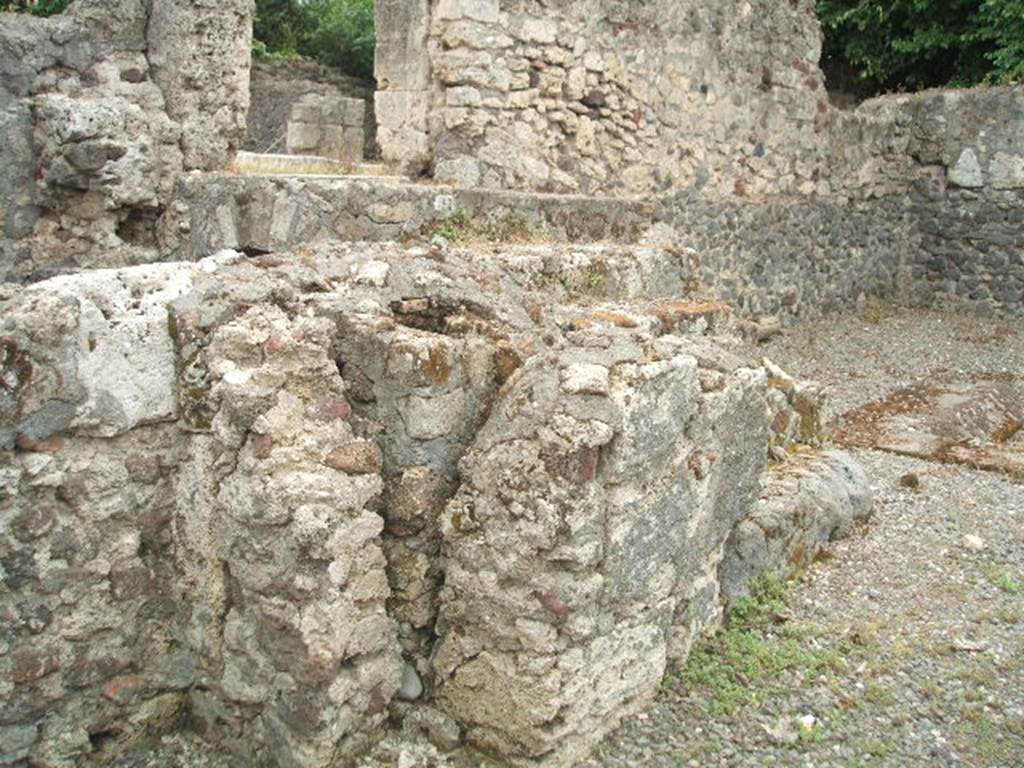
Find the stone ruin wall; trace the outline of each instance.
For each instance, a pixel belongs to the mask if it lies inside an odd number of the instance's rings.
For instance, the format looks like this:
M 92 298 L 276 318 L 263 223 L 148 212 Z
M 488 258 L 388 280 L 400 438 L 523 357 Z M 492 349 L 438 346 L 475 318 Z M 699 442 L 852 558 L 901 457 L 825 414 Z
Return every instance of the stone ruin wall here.
M 963 91 L 934 91 L 914 96 L 892 97 L 868 104 L 864 111 L 896 112 L 895 124 L 904 131 L 908 142 L 907 152 L 915 161 L 915 172 L 910 190 L 911 218 L 919 241 L 908 261 L 911 297 L 922 303 L 943 303 L 983 312 L 1024 316 L 1024 85 L 1011 88 Z
M 879 292 L 922 301 L 945 300 L 987 311 L 1020 314 L 1023 302 L 1020 228 L 1022 99 L 1020 86 L 949 94 L 942 92 L 876 99 L 851 112 L 831 106 L 819 66 L 820 34 L 811 3 L 739 2 L 723 4 L 593 1 L 546 4 L 492 0 L 378 2 L 379 137 L 384 158 L 412 170 L 430 169 L 435 179 L 459 189 L 473 187 L 658 198 L 678 208 L 677 244 L 696 244 L 698 252 L 715 256 L 703 274 L 746 309 L 786 314 L 851 304 Z M 965 164 L 983 178 L 966 177 L 957 166 L 964 152 Z M 774 206 L 772 215 L 761 215 L 745 202 Z M 793 269 L 793 254 L 811 262 L 808 269 Z
M 498 754 L 567 764 L 656 689 L 670 660 L 684 658 L 693 638 L 716 622 L 723 601 L 744 591 L 747 581 L 844 531 L 871 508 L 864 475 L 837 453 L 771 477 L 768 456 L 817 440 L 823 415 L 817 391 L 729 351 L 731 312 L 675 300 L 685 289 L 685 260 L 665 250 L 595 246 L 553 262 L 546 248 L 463 252 L 357 244 L 319 246 L 291 259 L 226 253 L 199 261 L 96 271 L 51 279 L 4 296 L 2 330 L 3 624 L 0 723 L 7 763 L 29 756 L 42 765 L 73 765 L 84 755 L 187 724 L 224 749 L 275 765 L 323 766 L 358 753 L 404 696 L 436 701 L 405 714 Z M 815 482 L 832 488 L 832 497 L 801 497 Z
M 158 261 L 165 250 L 160 225 L 162 215 L 172 204 L 176 180 L 185 172 L 221 170 L 245 137 L 253 6 L 252 0 L 232 0 L 214 5 L 197 0 L 76 0 L 65 13 L 46 18 L 7 12 L 0 27 L 0 201 L 0 272 L 4 279 L 25 282 L 80 269 Z
M 407 168 L 427 168 L 450 187 L 432 210 L 414 186 L 392 192 L 368 184 L 369 206 L 347 192 L 320 193 L 321 182 L 246 185 L 242 193 L 231 178 L 183 176 L 185 169 L 220 169 L 244 139 L 250 7 L 244 0 L 209 23 L 190 3 L 161 3 L 147 32 L 148 4 L 135 0 L 113 15 L 107 5 L 85 0 L 50 20 L 16 16 L 0 32 L 7 70 L 3 75 L 4 174 L 0 194 L 4 224 L 0 270 L 9 281 L 25 282 L 76 269 L 203 257 L 220 247 L 280 248 L 315 239 L 384 239 L 417 234 L 462 211 L 508 210 L 508 190 L 600 193 L 615 198 L 598 206 L 610 223 L 594 222 L 594 205 L 584 201 L 585 230 L 623 237 L 617 222 L 641 215 L 702 259 L 701 279 L 709 289 L 749 313 L 788 316 L 851 305 L 882 290 L 900 299 L 955 301 L 987 311 L 1019 314 L 1022 304 L 1019 226 L 1021 88 L 879 98 L 850 113 L 830 106 L 817 65 L 820 35 L 809 4 L 739 3 L 727 8 L 634 3 L 500 4 L 493 0 L 378 2 L 379 135 L 385 158 Z M 562 236 L 566 225 L 547 226 L 549 207 L 565 212 L 580 198 L 527 198 L 515 207 L 515 218 L 542 224 L 535 234 Z M 965 150 L 978 161 L 978 171 L 962 187 L 955 168 Z M 99 127 L 67 128 L 70 113 L 108 121 Z
M 366 102 L 363 144 L 365 156 L 375 156 L 376 130 L 372 106 L 374 96 L 373 83 L 356 80 L 315 62 L 303 59 L 294 60 L 253 60 L 250 73 L 250 105 L 247 122 L 247 134 L 242 150 L 259 153 L 281 153 L 287 148 L 287 128 L 294 104 L 309 96 L 360 98 Z
M 870 510 L 864 475 L 839 453 L 799 461 L 787 450 L 818 443 L 823 403 L 815 387 L 734 353 L 734 326 L 767 314 L 797 318 L 888 294 L 1014 314 L 1022 312 L 1022 88 L 881 98 L 847 114 L 828 107 L 816 68 L 817 34 L 808 5 L 738 5 L 733 13 L 634 3 L 534 7 L 469 0 L 378 5 L 418 23 L 383 31 L 380 51 L 411 49 L 378 96 L 382 148 L 410 167 L 427 165 L 456 186 L 401 185 L 362 179 L 251 178 L 185 171 L 221 169 L 244 132 L 250 4 L 214 11 L 198 0 L 76 2 L 69 13 L 48 20 L 17 17 L 0 30 L 3 155 L 4 284 L 0 291 L 0 763 L 76 764 L 82 756 L 184 725 L 253 762 L 318 767 L 356 754 L 394 713 L 450 744 L 461 740 L 511 758 L 567 764 L 654 692 L 669 661 L 679 660 L 751 578 L 841 533 Z M 473 243 L 463 250 L 417 238 L 457 219 L 532 242 L 520 245 Z M 582 122 L 595 150 L 565 168 L 561 141 L 578 150 Z M 616 198 L 536 194 L 536 189 L 613 192 Z M 641 94 L 654 114 L 625 112 Z M 733 301 L 734 314 L 695 293 Z M 683 61 L 692 75 L 660 65 Z
M 818 189 L 827 139 L 827 97 L 817 65 L 821 43 L 811 3 L 735 2 L 731 3 L 586 1 L 541 3 L 530 0 L 421 0 L 413 3 L 383 2 L 378 5 L 378 77 L 383 80 L 377 97 L 384 157 L 413 166 L 432 164 L 436 180 L 454 185 L 600 194 L 647 194 L 683 186 L 725 193 L 812 192 Z

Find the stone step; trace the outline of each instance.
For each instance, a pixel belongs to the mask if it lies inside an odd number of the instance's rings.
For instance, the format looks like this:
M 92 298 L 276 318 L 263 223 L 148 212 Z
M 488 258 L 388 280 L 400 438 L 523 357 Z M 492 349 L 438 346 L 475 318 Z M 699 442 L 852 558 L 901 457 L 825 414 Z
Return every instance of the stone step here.
M 430 240 L 437 233 L 458 245 L 486 246 L 514 241 L 522 243 L 591 243 L 601 241 L 635 243 L 643 240 L 652 226 L 653 209 L 642 200 L 509 192 L 483 189 L 461 190 L 442 186 L 401 182 L 394 177 L 369 175 L 325 176 L 259 170 L 256 158 L 283 157 L 285 163 L 295 162 L 295 157 L 241 153 L 236 160 L 234 174 L 196 174 L 185 177 L 178 183 L 174 231 L 180 239 L 172 248 L 180 259 L 195 260 L 225 249 L 285 252 L 312 241 L 346 242 Z
M 300 155 L 269 153 L 238 152 L 231 166 L 231 170 L 234 174 L 253 176 L 370 176 L 383 181 L 388 180 L 399 181 L 401 177 L 394 175 L 391 169 L 379 163 L 363 163 L 353 164 L 314 155 Z

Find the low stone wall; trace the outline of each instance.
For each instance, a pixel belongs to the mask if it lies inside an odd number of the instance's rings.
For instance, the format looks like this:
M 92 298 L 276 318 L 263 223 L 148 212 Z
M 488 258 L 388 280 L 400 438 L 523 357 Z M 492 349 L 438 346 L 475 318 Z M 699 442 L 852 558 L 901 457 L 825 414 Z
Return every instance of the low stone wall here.
M 546 757 L 565 764 L 656 691 L 669 658 L 682 658 L 696 634 L 714 624 L 720 610 L 719 573 L 734 527 L 753 511 L 770 453 L 783 458 L 794 440 L 815 442 L 820 415 L 779 390 L 780 377 L 729 352 L 730 312 L 723 305 L 681 302 L 690 266 L 679 254 L 653 248 L 504 246 L 456 252 L 443 248 L 326 244 L 277 257 L 226 253 L 194 263 L 161 264 L 56 278 L 11 294 L 0 307 L 3 390 L 0 394 L 0 576 L 3 580 L 0 729 L 7 758 L 70 766 L 89 754 L 101 761 L 137 739 L 184 721 L 249 762 L 323 767 L 356 754 L 382 725 L 395 698 L 436 701 L 454 732 L 504 758 Z M 811 548 L 867 509 L 850 503 L 821 520 L 809 514 L 783 533 L 778 557 L 790 556 L 789 540 Z
M 308 178 L 208 176 L 182 179 L 176 191 L 177 205 L 164 219 L 164 251 L 168 258 L 195 260 L 227 247 L 254 253 L 282 251 L 312 242 L 399 241 L 440 232 L 455 240 L 484 241 L 587 242 L 600 241 L 636 243 L 651 224 L 654 206 L 645 201 L 461 189 L 380 181 L 372 178 Z
M 856 307 L 872 296 L 912 297 L 911 266 L 921 247 L 911 204 L 900 196 L 842 204 L 826 199 L 793 198 L 757 204 L 738 200 L 717 200 L 686 192 L 657 201 L 526 194 L 385 183 L 355 179 L 206 178 L 184 180 L 179 186 L 176 231 L 168 233 L 169 256 L 191 260 L 227 247 L 256 253 L 277 251 L 316 241 L 383 241 L 442 234 L 453 240 L 544 243 L 604 241 L 655 245 L 685 253 L 691 269 L 689 288 L 733 303 L 743 315 L 776 315 L 785 320 Z
M 889 196 L 875 200 L 840 203 L 828 198 L 774 200 L 757 204 L 735 201 L 714 201 L 684 192 L 661 203 L 656 216 L 660 224 L 647 236 L 650 241 L 687 249 L 696 264 L 695 275 L 701 287 L 711 295 L 732 303 L 745 316 L 775 315 L 785 322 L 860 307 L 867 299 L 883 297 L 899 300 L 912 299 L 912 264 L 921 248 L 912 207 L 902 196 Z
M 914 222 L 921 244 L 911 255 L 912 283 L 918 300 L 925 303 L 944 303 L 989 313 L 1024 316 L 1024 146 L 1021 141 L 1024 124 L 1024 86 L 1002 88 L 927 92 L 912 96 L 890 97 L 865 104 L 865 111 L 896 110 L 896 123 L 905 125 L 911 142 L 908 150 L 920 167 L 910 192 Z
M 917 302 L 928 305 L 940 304 L 988 314 L 992 313 L 1013 316 L 1024 316 L 1024 190 L 975 190 L 950 187 L 938 182 L 933 185 L 923 184 L 914 193 L 921 244 L 912 262 L 913 284 Z

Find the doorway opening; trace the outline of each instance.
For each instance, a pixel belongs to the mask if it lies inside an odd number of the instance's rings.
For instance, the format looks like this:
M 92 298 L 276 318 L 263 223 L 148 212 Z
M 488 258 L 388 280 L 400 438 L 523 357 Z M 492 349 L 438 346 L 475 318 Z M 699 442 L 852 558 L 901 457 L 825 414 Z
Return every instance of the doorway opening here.
M 247 140 L 243 148 L 250 153 L 320 157 L 339 164 L 355 166 L 378 158 L 374 101 L 375 90 L 374 63 L 376 45 L 374 0 L 257 0 L 253 29 L 253 48 Z

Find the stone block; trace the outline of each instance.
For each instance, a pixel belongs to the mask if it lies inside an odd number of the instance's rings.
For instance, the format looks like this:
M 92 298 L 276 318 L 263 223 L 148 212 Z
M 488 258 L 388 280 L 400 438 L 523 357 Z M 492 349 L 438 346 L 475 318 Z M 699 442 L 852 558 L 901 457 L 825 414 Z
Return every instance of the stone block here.
M 375 50 L 375 76 L 380 90 L 424 90 L 430 87 L 430 69 L 427 42 L 427 29 L 430 16 L 429 0 L 379 0 L 375 4 L 377 39 Z
M 444 20 L 451 20 L 468 19 L 488 23 L 496 23 L 499 19 L 500 4 L 498 0 L 440 0 L 436 8 L 437 18 Z
M 352 127 L 363 128 L 366 118 L 366 114 L 367 102 L 361 99 L 349 98 L 341 99 L 342 111 L 342 116 L 341 120 L 342 124 L 348 127 Z
M 288 152 L 292 154 L 316 154 L 321 142 L 323 132 L 320 124 L 289 122 L 287 127 L 286 144 Z
M 6 404 L 2 442 L 9 443 L 22 434 L 37 441 L 71 429 L 102 436 L 113 436 L 146 424 L 174 418 L 178 415 L 175 351 L 168 329 L 167 303 L 190 289 L 196 270 L 190 264 L 154 265 L 127 273 L 114 270 L 99 270 L 80 276 L 64 276 L 45 281 L 24 292 L 13 306 L 9 305 L 3 325 L 8 337 L 8 362 L 22 360 L 33 369 L 33 385 L 22 390 L 19 397 Z M 32 343 L 29 337 L 46 341 Z
M 1024 155 L 998 152 L 992 158 L 989 168 L 990 181 L 993 189 L 1004 190 L 1024 189 Z
M 420 167 L 429 162 L 431 155 L 430 143 L 427 128 L 429 94 L 425 92 L 397 91 L 377 91 L 376 96 L 376 116 L 378 128 L 378 140 L 383 160 L 401 167 Z
M 956 186 L 967 188 L 979 188 L 984 186 L 983 173 L 976 154 L 973 150 L 968 148 L 963 150 L 954 166 L 949 169 L 948 173 L 949 181 Z
M 726 541 L 740 514 L 757 497 L 767 435 L 763 373 L 741 368 L 729 375 L 710 418 L 696 382 L 697 359 L 687 356 L 685 341 L 653 358 L 642 356 L 628 329 L 605 332 L 605 350 L 572 346 L 559 350 L 560 366 L 552 359 L 529 361 L 495 405 L 493 418 L 480 430 L 463 464 L 463 482 L 441 520 L 449 566 L 441 601 L 441 618 L 448 630 L 436 653 L 439 706 L 465 727 L 471 743 L 507 754 L 568 765 L 615 723 L 627 707 L 647 700 L 665 673 L 674 616 Z M 689 468 L 696 452 L 730 459 L 711 459 L 697 472 Z
M 293 105 L 290 112 L 289 121 L 291 122 L 317 124 L 321 122 L 323 109 L 322 100 L 314 96 L 313 98 L 306 97 Z

